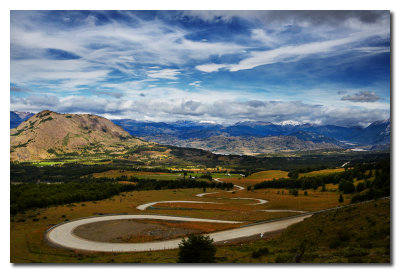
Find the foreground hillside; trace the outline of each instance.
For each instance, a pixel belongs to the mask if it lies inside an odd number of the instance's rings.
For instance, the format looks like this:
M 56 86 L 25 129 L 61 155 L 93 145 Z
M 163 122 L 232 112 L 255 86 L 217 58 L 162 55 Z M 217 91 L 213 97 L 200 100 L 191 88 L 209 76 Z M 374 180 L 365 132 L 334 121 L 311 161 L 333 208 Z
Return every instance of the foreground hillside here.
M 33 116 L 19 125 L 18 127 L 11 130 L 11 160 L 25 160 L 44 159 L 54 157 L 58 155 L 74 154 L 78 155 L 83 154 L 92 154 L 106 151 L 115 152 L 122 151 L 115 144 L 124 140 L 126 144 L 133 146 L 142 144 L 143 141 L 133 138 L 125 130 L 106 119 L 98 116 L 90 115 L 77 115 L 61 114 L 45 110 Z
M 314 215 L 300 223 L 291 226 L 280 235 L 272 239 L 266 239 L 244 244 L 228 246 L 219 248 L 217 253 L 220 257 L 220 262 L 284 263 L 390 263 L 391 259 L 390 244 L 390 199 L 383 199 L 378 201 L 373 201 Z

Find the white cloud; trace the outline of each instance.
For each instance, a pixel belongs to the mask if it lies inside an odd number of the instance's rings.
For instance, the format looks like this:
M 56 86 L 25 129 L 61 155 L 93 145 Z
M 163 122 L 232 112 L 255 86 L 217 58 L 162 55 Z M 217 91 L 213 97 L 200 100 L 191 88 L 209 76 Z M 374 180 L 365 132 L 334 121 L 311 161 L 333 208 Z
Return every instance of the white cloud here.
M 163 69 L 161 70 L 151 70 L 146 73 L 148 73 L 148 77 L 153 78 L 167 79 L 174 80 L 178 79 L 178 75 L 182 73 L 179 70 L 175 69 Z
M 222 68 L 228 67 L 228 65 L 224 64 L 214 64 L 213 63 L 209 64 L 197 65 L 195 68 L 201 71 L 206 72 L 215 72 Z
M 184 65 L 193 60 L 199 61 L 204 60 L 213 55 L 221 56 L 225 54 L 240 53 L 245 47 L 229 42 L 218 42 L 192 41 L 186 38 L 188 32 L 178 27 L 167 25 L 158 20 L 150 21 L 139 21 L 134 27 L 115 22 L 97 26 L 92 18 L 88 18 L 88 22 L 79 27 L 64 29 L 54 29 L 30 16 L 23 17 L 19 16 L 19 20 L 12 20 L 11 29 L 11 69 L 12 73 L 11 81 L 16 84 L 29 83 L 34 81 L 38 83 L 44 80 L 62 80 L 69 81 L 68 87 L 77 88 L 82 82 L 73 83 L 77 77 L 82 81 L 83 76 L 77 74 L 87 75 L 87 79 L 91 78 L 92 83 L 103 81 L 111 77 L 106 74 L 114 70 L 122 72 L 124 76 L 132 78 L 141 79 L 147 75 L 146 66 L 155 67 L 149 73 L 149 77 L 156 78 L 177 79 L 180 71 L 174 70 L 164 70 L 160 67 L 174 65 Z M 46 50 L 50 48 L 64 51 L 82 57 L 77 60 L 49 60 Z M 103 71 L 98 75 L 91 75 L 92 71 Z M 75 74 L 70 70 L 73 66 Z M 72 79 L 65 79 L 70 75 Z M 48 77 L 44 74 L 49 72 Z M 142 67 L 138 68 L 139 63 Z
M 190 86 L 199 87 L 201 86 L 201 81 L 195 81 L 191 83 L 189 83 Z
M 279 40 L 275 37 L 271 35 L 267 35 L 263 29 L 254 29 L 252 30 L 252 34 L 251 36 L 253 40 L 257 40 L 264 44 L 265 46 L 272 47 L 278 44 L 279 42 Z
M 294 62 L 300 60 L 309 56 L 318 54 L 318 57 L 321 58 L 325 56 L 342 54 L 351 50 L 366 51 L 366 47 L 361 47 L 358 49 L 355 45 L 356 43 L 372 37 L 378 36 L 383 37 L 389 35 L 389 29 L 373 28 L 366 31 L 358 32 L 343 38 L 313 42 L 297 45 L 286 45 L 274 49 L 261 51 L 250 51 L 249 56 L 243 59 L 238 64 L 208 64 L 195 66 L 197 69 L 206 72 L 214 72 L 224 68 L 234 72 L 236 71 L 252 69 L 259 66 L 283 62 Z M 375 54 L 382 53 L 382 49 L 369 48 L 366 52 Z M 261 36 L 259 32 L 255 32 L 260 36 Z

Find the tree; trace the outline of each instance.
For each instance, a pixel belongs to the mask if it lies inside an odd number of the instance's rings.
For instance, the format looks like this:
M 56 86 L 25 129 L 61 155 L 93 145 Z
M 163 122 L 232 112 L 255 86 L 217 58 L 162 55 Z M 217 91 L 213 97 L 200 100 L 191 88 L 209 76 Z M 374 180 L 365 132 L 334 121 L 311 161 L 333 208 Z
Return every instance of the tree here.
M 362 192 L 365 188 L 365 187 L 364 183 L 358 183 L 356 187 L 356 191 L 357 193 Z
M 344 195 L 340 194 L 339 201 L 341 203 L 344 201 L 343 196 Z
M 211 263 L 215 262 L 215 258 L 216 248 L 213 244 L 213 240 L 208 236 L 190 234 L 186 240 L 182 238 L 182 242 L 179 245 L 179 254 L 178 263 Z
M 353 183 L 349 181 L 341 180 L 339 184 L 339 191 L 344 191 L 342 192 L 346 194 L 353 193 L 355 192 L 355 187 Z
M 293 171 L 288 173 L 288 177 L 295 179 L 297 179 L 299 176 L 299 171 L 297 170 Z

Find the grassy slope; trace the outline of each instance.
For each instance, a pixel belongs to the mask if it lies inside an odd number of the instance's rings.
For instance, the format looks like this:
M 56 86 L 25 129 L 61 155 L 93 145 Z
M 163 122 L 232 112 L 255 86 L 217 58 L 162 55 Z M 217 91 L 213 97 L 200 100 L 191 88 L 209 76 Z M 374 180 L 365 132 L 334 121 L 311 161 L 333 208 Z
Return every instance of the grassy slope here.
M 299 174 L 299 177 L 301 177 L 308 176 L 306 177 L 322 175 L 327 174 L 339 172 L 341 172 L 345 171 L 345 168 L 337 168 L 335 169 L 326 169 L 304 173 Z
M 279 236 L 271 240 L 260 240 L 250 243 L 239 245 L 222 247 L 218 248 L 217 255 L 221 257 L 219 261 L 230 262 L 243 262 L 264 263 L 269 262 L 292 263 L 297 258 L 299 262 L 308 263 L 390 263 L 390 200 L 379 200 L 329 212 L 317 214 L 301 223 L 291 226 Z M 252 253 L 262 248 L 268 248 L 269 254 L 256 258 L 252 257 Z M 304 254 L 300 254 L 304 248 Z
M 270 179 L 287 178 L 288 176 L 287 177 L 288 172 L 279 170 L 269 170 L 267 171 L 263 171 L 251 174 L 248 178 L 249 179 L 264 179 L 268 180 Z

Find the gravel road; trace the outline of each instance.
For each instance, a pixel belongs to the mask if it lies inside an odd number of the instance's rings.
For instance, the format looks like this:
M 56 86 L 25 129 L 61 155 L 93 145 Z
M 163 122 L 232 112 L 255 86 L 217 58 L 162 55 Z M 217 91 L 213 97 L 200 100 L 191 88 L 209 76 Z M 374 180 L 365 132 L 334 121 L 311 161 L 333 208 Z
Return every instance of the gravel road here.
M 165 203 L 203 203 L 214 204 L 218 204 L 220 203 L 213 202 L 195 201 L 184 201 L 179 200 L 175 201 L 159 201 L 143 204 L 136 207 L 138 210 L 142 210 L 143 211 L 147 209 L 147 208 L 156 204 Z
M 107 243 L 87 240 L 79 237 L 73 234 L 73 230 L 80 225 L 101 221 L 125 219 L 154 219 L 163 220 L 186 221 L 225 223 L 241 223 L 236 221 L 230 221 L 194 218 L 153 215 L 110 215 L 108 216 L 92 217 L 64 223 L 51 228 L 46 234 L 48 241 L 53 244 L 65 248 L 89 251 L 112 252 L 131 252 L 173 249 L 177 248 L 182 239 L 178 239 L 163 241 L 157 241 L 142 243 Z M 312 215 L 302 215 L 295 217 L 289 218 L 270 222 L 258 224 L 207 234 L 217 242 L 225 241 L 245 237 L 281 230 L 286 228 L 291 225 L 302 221 Z

